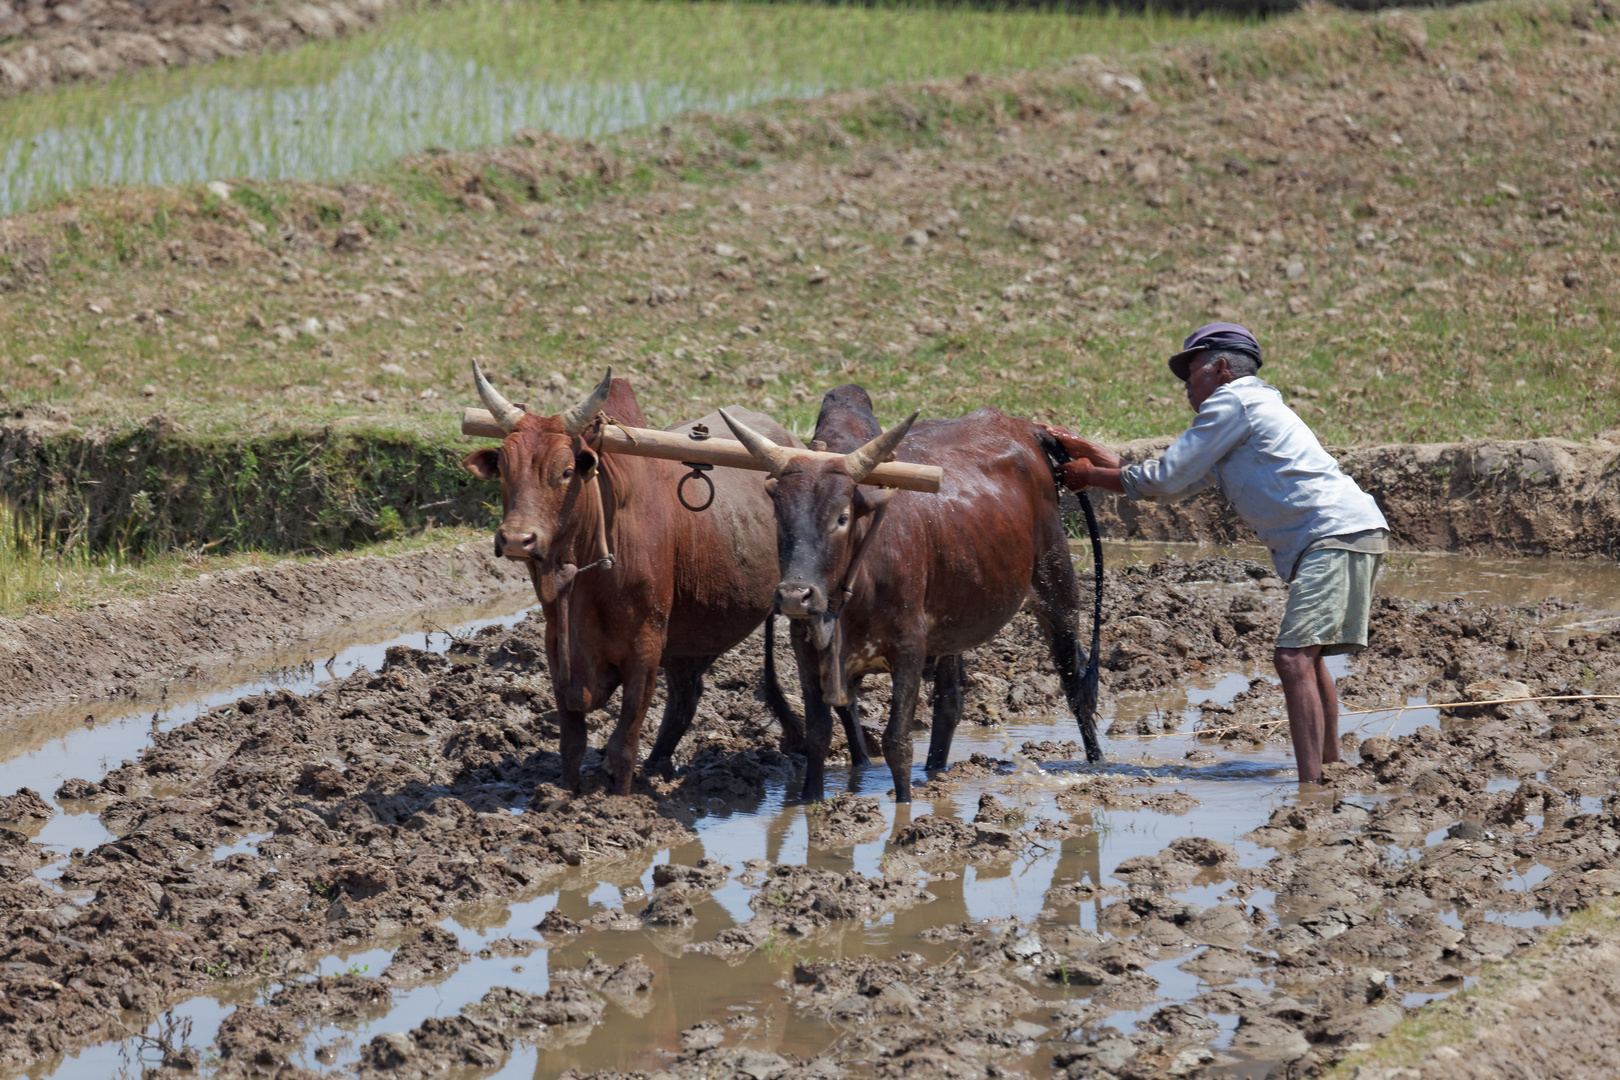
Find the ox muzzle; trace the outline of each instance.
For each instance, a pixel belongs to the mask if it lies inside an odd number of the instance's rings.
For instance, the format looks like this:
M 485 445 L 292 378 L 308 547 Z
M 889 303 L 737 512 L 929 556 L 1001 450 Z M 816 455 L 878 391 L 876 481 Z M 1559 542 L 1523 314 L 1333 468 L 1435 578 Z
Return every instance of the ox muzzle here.
M 496 531 L 494 539 L 494 551 L 497 558 L 506 558 L 519 561 L 538 560 L 542 558 L 548 545 L 542 531 L 525 523 L 503 521 Z
M 776 588 L 775 597 L 777 610 L 782 616 L 799 619 L 816 617 L 826 613 L 828 605 L 825 591 L 816 585 L 805 583 L 784 581 Z

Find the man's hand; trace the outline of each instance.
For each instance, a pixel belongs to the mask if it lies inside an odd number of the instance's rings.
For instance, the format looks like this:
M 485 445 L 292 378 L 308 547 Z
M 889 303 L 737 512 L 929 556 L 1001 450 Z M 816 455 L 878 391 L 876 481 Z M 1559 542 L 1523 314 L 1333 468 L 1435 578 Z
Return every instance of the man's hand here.
M 1062 427 L 1042 424 L 1041 427 L 1060 442 L 1073 461 L 1070 463 L 1087 462 L 1102 469 L 1117 471 L 1122 465 L 1122 459 L 1107 448 L 1083 438 Z
M 1119 469 L 1100 467 L 1083 458 L 1063 464 L 1060 468 L 1060 475 L 1065 486 L 1072 491 L 1080 491 L 1090 487 L 1096 487 L 1123 494 L 1124 491 Z

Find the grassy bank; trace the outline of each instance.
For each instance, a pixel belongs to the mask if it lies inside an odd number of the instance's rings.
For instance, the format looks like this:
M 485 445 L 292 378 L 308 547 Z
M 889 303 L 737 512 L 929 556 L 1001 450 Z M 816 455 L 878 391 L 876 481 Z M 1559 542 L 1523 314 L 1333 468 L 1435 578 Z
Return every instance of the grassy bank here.
M 332 551 L 376 540 L 393 539 L 441 523 L 489 523 L 493 490 L 474 482 L 443 442 L 366 423 L 336 424 L 318 431 L 281 430 L 250 436 L 198 433 L 161 422 L 107 426 L 92 433 L 61 426 L 14 427 L 0 434 L 1 477 L 22 515 L 68 550 L 81 544 L 128 559 L 170 550 L 246 550 L 261 546 L 282 551 Z
M 580 142 L 529 132 L 501 148 L 414 156 L 341 185 L 294 181 L 97 192 L 1 224 L 0 395 L 14 412 L 70 409 L 75 424 L 128 440 L 145 425 L 184 428 L 199 461 L 164 465 L 179 486 L 130 480 L 125 504 L 90 490 L 67 460 L 11 468 L 3 485 L 14 498 L 50 475 L 51 519 L 64 531 L 83 518 L 114 539 L 141 492 L 168 491 L 180 511 L 150 535 L 178 545 L 233 529 L 231 544 L 273 545 L 285 519 L 312 518 L 294 547 L 372 538 L 388 507 L 401 517 L 457 491 L 455 414 L 472 399 L 465 361 L 477 355 L 512 398 L 558 407 L 609 366 L 630 377 L 650 418 L 661 425 L 734 400 L 773 412 L 805 430 L 826 387 L 854 379 L 874 390 L 882 413 L 957 414 L 987 402 L 1117 439 L 1174 433 L 1189 415 L 1162 360 L 1188 328 L 1218 316 L 1250 324 L 1267 347 L 1269 375 L 1329 442 L 1340 445 L 1485 437 L 1590 436 L 1620 425 L 1615 356 L 1620 196 L 1613 117 L 1620 114 L 1620 32 L 1597 8 L 1502 0 L 1464 8 L 1373 16 L 1311 12 L 1208 40 L 1023 72 L 851 92 Z M 285 491 L 261 483 L 237 490 L 236 447 L 328 446 L 339 431 L 343 476 Z
M 208 542 L 151 553 L 94 549 L 78 538 L 53 532 L 37 518 L 0 500 L 0 618 L 17 618 L 33 614 L 54 615 L 152 595 L 204 574 L 321 557 L 317 550 L 299 554 L 256 546 L 220 554 Z M 359 544 L 343 553 L 347 555 L 390 557 L 427 549 L 488 540 L 488 530 L 452 526 L 426 528 L 395 539 Z

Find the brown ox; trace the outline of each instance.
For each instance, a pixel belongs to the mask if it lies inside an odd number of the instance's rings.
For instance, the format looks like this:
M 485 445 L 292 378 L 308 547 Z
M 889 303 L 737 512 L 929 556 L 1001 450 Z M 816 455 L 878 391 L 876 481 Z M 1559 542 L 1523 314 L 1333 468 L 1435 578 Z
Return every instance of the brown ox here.
M 725 409 L 722 414 L 743 443 L 770 471 L 782 580 L 776 592 L 777 610 L 790 617 L 805 702 L 804 736 L 809 760 L 803 795 L 808 801 L 824 797 L 824 760 L 831 734 L 830 706 L 848 706 L 854 685 L 867 672 L 888 671 L 893 681 L 891 711 L 882 741 L 898 801 L 910 801 L 912 754 L 910 731 L 926 663 L 935 660 L 935 690 L 928 770 L 944 769 L 962 706 L 962 653 L 993 638 L 1033 592 L 1034 611 L 1046 634 L 1070 706 L 1078 720 L 1090 761 L 1101 760 L 1095 729 L 1098 627 L 1094 624 L 1090 663 L 1078 637 L 1077 587 L 1063 528 L 1050 453 L 1056 441 L 1031 423 L 986 407 L 958 420 L 926 422 L 906 437 L 913 418 L 861 445 L 857 440 L 877 428 L 865 390 L 853 385 L 833 389 L 824 400 L 815 439 L 845 456 L 842 461 L 809 460 L 784 453 Z M 860 487 L 857 483 L 893 452 L 898 460 L 942 466 L 945 478 L 939 494 Z
M 642 726 L 661 667 L 666 673 L 667 703 L 648 767 L 667 763 L 693 719 L 707 670 L 717 657 L 746 637 L 770 614 L 778 575 L 771 504 L 757 478 L 729 468 L 712 471 L 714 502 L 700 513 L 679 504 L 676 486 L 687 469 L 677 462 L 597 452 L 593 447 L 603 422 L 647 426 L 628 382 L 607 376 L 585 401 L 558 416 L 535 416 L 512 405 L 487 382 L 475 362 L 472 369 L 481 398 L 507 434 L 501 446 L 477 451 L 465 458 L 464 467 L 482 479 L 500 478 L 504 515 L 494 539 L 496 555 L 527 562 L 544 613 L 546 652 L 559 713 L 564 774 L 577 792 L 586 745 L 586 715 L 623 687 L 619 720 L 602 756 L 620 794 L 631 791 Z M 791 435 L 765 415 L 748 414 L 774 445 L 799 445 Z M 669 429 L 689 432 L 696 422 L 724 430 L 718 416 Z M 703 484 L 688 485 L 688 497 L 700 504 L 707 492 Z

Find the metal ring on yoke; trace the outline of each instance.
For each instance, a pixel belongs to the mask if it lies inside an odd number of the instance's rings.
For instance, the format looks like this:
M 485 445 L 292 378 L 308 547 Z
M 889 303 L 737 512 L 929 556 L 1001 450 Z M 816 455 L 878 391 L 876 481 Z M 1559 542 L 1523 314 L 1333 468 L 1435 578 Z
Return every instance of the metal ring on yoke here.
M 714 468 L 710 464 L 690 462 L 681 462 L 693 471 L 684 475 L 679 482 L 677 488 L 677 498 L 688 511 L 701 512 L 711 507 L 715 497 L 715 488 L 711 478 L 706 474 Z M 685 483 L 695 478 L 702 480 L 708 487 L 708 498 L 702 505 L 694 505 L 686 500 L 684 493 Z

